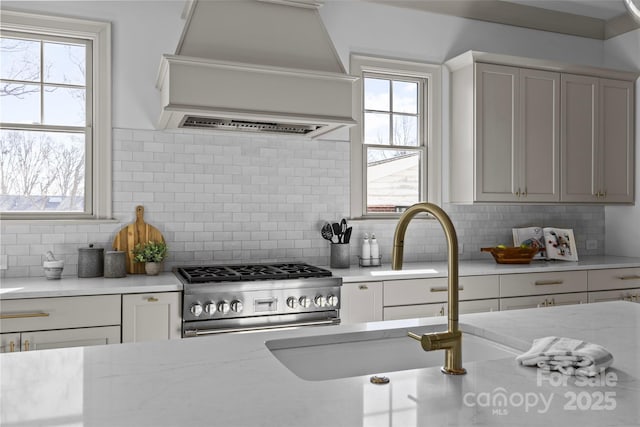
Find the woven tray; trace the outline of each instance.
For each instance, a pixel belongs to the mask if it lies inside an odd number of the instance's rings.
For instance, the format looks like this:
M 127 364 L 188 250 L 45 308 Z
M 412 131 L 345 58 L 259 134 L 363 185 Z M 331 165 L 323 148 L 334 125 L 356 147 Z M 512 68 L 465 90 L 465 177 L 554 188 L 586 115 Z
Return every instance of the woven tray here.
M 529 264 L 538 251 L 538 248 L 506 247 L 507 248 L 490 247 L 486 248 L 481 248 L 481 252 L 490 252 L 497 263 L 504 264 Z

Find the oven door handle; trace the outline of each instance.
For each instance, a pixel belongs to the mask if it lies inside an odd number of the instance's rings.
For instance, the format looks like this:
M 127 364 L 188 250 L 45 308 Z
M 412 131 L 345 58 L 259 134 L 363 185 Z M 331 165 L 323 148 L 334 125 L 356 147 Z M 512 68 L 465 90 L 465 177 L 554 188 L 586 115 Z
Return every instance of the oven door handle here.
M 315 326 L 337 324 L 341 321 L 338 319 L 334 319 L 330 320 L 313 321 L 303 322 L 294 322 L 276 325 L 256 326 L 241 328 L 233 328 L 211 329 L 202 330 L 194 329 L 184 329 L 184 337 L 191 337 L 215 334 L 237 332 L 242 332 L 262 330 L 273 329 L 280 329 L 296 327 Z

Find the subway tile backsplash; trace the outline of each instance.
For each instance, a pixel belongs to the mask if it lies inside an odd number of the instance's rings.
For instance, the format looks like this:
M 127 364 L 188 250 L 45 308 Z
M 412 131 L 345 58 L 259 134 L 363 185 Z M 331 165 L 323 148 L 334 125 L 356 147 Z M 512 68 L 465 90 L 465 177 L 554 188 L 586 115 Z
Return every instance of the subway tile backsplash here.
M 292 261 L 302 261 L 318 265 L 328 265 L 329 243 L 322 238 L 319 231 L 323 221 L 335 221 L 347 215 L 349 210 L 349 144 L 343 141 L 311 141 L 294 137 L 254 136 L 196 131 L 162 131 L 113 129 L 113 212 L 117 222 L 89 224 L 15 223 L 4 221 L 0 225 L 0 255 L 7 255 L 8 269 L 0 272 L 1 277 L 43 276 L 43 254 L 49 249 L 66 262 L 63 275 L 76 275 L 78 248 L 92 243 L 109 249 L 117 230 L 135 220 L 134 209 L 139 203 L 145 207 L 145 220 L 160 230 L 168 243 L 170 255 L 164 270 L 180 264 Z M 604 253 L 604 207 L 584 205 L 574 206 L 444 205 L 456 227 L 463 252 L 460 259 L 483 259 L 491 256 L 480 252 L 480 247 L 511 243 L 511 228 L 536 225 L 574 228 L 579 255 L 596 255 Z M 435 261 L 445 259 L 446 241 L 438 224 L 428 220 L 415 220 L 408 228 L 405 250 L 405 261 Z M 372 221 L 349 221 L 353 228 L 351 248 L 352 262 L 356 265 L 364 232 L 376 234 L 384 264 L 388 264 L 396 220 L 376 220 Z M 586 240 L 596 240 L 598 249 L 586 250 Z

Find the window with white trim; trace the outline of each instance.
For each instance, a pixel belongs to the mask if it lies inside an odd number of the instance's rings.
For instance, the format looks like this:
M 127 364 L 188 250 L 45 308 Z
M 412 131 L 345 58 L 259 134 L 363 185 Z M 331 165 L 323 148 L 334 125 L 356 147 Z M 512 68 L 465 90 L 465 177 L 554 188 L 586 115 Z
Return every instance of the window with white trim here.
M 372 218 L 395 217 L 411 205 L 423 201 L 439 202 L 440 143 L 440 67 L 427 64 L 351 55 L 351 72 L 361 77 L 354 104 L 359 116 L 358 125 L 351 131 L 351 177 L 352 181 L 351 212 L 352 217 Z
M 3 11 L 0 41 L 0 212 L 2 219 L 43 219 L 106 218 L 110 216 L 111 145 L 110 100 L 109 63 L 109 24 L 80 20 Z

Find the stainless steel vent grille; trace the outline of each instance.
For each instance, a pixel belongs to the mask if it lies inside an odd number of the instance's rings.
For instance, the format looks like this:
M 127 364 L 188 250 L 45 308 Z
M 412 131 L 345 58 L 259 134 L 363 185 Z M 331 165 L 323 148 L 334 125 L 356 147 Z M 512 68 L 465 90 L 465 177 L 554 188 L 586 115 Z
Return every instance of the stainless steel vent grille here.
M 181 127 L 186 128 L 202 128 L 241 131 L 267 132 L 304 135 L 315 131 L 322 127 L 321 125 L 307 125 L 287 124 L 271 122 L 247 121 L 203 117 L 187 116 L 182 122 Z

